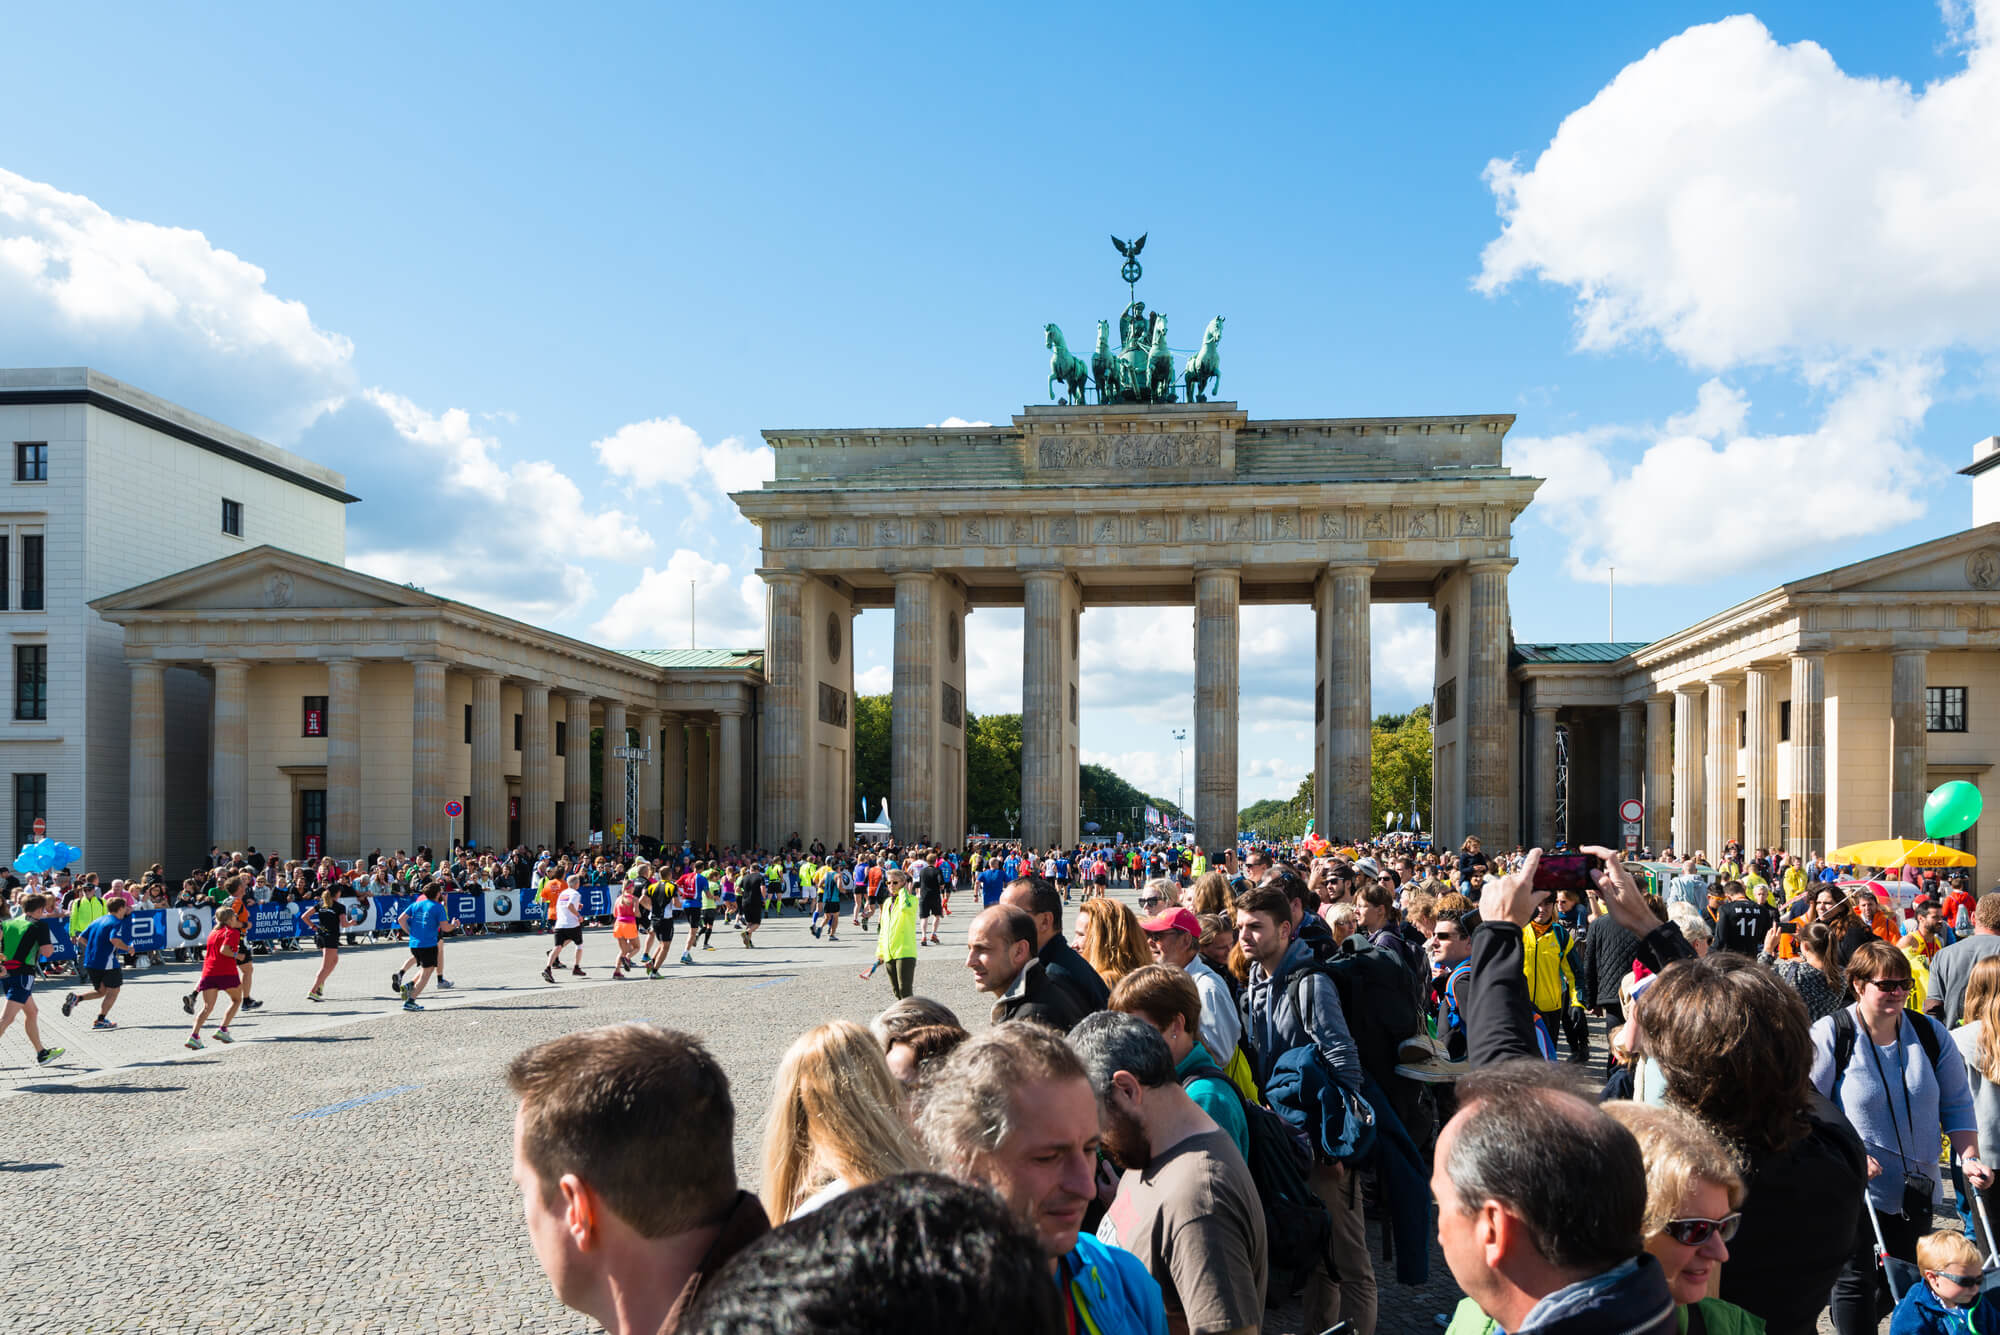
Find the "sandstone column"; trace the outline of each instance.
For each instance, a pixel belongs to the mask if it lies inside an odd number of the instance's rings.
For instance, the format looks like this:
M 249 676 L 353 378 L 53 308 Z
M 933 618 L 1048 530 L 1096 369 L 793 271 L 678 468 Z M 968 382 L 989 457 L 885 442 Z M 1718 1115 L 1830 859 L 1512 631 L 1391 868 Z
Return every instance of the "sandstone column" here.
M 1239 610 L 1242 572 L 1235 567 L 1206 567 L 1195 571 L 1195 693 L 1194 698 L 1196 843 L 1214 857 L 1235 846 L 1238 823 Z
M 1064 658 L 1069 630 L 1064 621 L 1065 586 L 1070 577 L 1062 570 L 1031 570 L 1024 573 L 1024 659 L 1022 733 L 1023 774 L 1020 829 L 1026 843 L 1039 851 L 1060 842 L 1065 825 L 1064 740 Z
M 521 683 L 523 708 L 522 731 L 521 836 L 522 844 L 531 849 L 552 844 L 555 837 L 555 782 L 551 767 L 552 733 L 549 704 L 550 688 L 544 683 L 525 681 Z
M 1534 843 L 1548 851 L 1556 847 L 1562 832 L 1557 829 L 1556 813 L 1557 797 L 1557 708 L 1549 706 L 1536 706 L 1532 713 L 1533 774 L 1532 778 Z
M 891 808 L 893 829 L 898 843 L 928 843 L 936 831 L 934 800 L 939 785 L 935 769 L 939 700 L 934 594 L 936 577 L 928 571 L 909 571 L 895 574 L 893 672 L 891 711 Z
M 778 847 L 795 832 L 806 829 L 807 705 L 808 688 L 803 616 L 804 575 L 790 571 L 760 570 L 766 583 L 768 627 L 764 670 L 766 679 L 761 739 L 759 816 L 769 847 Z M 706 795 L 705 777 L 697 784 L 690 760 L 687 807 L 691 817 L 696 808 L 698 793 Z M 700 828 L 690 819 L 689 831 Z
M 1324 682 L 1322 740 L 1315 750 L 1324 756 L 1325 783 L 1315 785 L 1325 799 L 1318 812 L 1321 832 L 1330 839 L 1365 839 L 1372 831 L 1372 729 L 1371 588 L 1373 564 L 1331 565 L 1320 577 L 1315 648 Z
M 1516 842 L 1509 795 L 1508 660 L 1510 640 L 1507 581 L 1512 559 L 1493 559 L 1468 562 L 1469 610 L 1466 647 L 1467 673 L 1465 708 L 1467 833 L 1479 835 L 1487 849 L 1509 847 Z
M 1774 848 L 1778 836 L 1776 763 L 1776 669 L 1752 665 L 1745 678 L 1744 706 L 1746 731 L 1743 773 L 1744 785 L 1744 828 L 1742 834 L 1746 857 L 1754 856 L 1757 850 Z
M 1791 655 L 1791 737 L 1789 791 L 1789 851 L 1802 859 L 1825 850 L 1826 816 L 1825 653 L 1802 652 Z
M 1707 682 L 1707 759 L 1705 779 L 1705 848 L 1712 865 L 1719 865 L 1725 844 L 1736 836 L 1736 826 L 1738 728 L 1735 679 L 1718 675 Z
M 443 809 L 449 798 L 446 763 L 448 664 L 438 659 L 413 660 L 412 751 L 412 846 L 428 847 L 437 858 L 444 857 L 449 845 L 453 823 Z
M 1673 741 L 1674 737 L 1673 698 L 1668 695 L 1649 696 L 1644 703 L 1646 772 L 1643 799 L 1646 809 L 1642 839 L 1651 851 L 1658 853 L 1673 843 L 1674 779 Z M 1623 796 L 1639 796 L 1636 790 Z
M 327 730 L 327 854 L 341 861 L 351 861 L 361 854 L 361 799 L 362 795 L 360 662 L 352 658 L 339 658 L 328 661 L 329 691 Z
M 1923 839 L 1923 810 L 1927 795 L 1927 649 L 1897 649 L 1892 655 L 1890 716 L 1891 726 L 1891 797 L 1889 837 Z
M 214 662 L 214 702 L 212 714 L 212 766 L 213 804 L 210 840 L 226 852 L 245 849 L 248 843 L 249 805 L 249 743 L 247 677 L 250 663 L 239 659 L 223 659 Z
M 616 749 L 629 746 L 625 704 L 607 699 L 603 707 L 604 717 L 600 759 L 600 784 L 603 806 L 603 829 L 607 848 L 630 839 L 632 831 L 627 811 L 626 761 L 616 755 Z M 614 826 L 627 825 L 627 832 L 623 839 L 613 834 Z
M 721 828 L 721 779 L 723 768 L 719 751 L 719 724 L 711 721 L 705 728 L 708 763 L 706 771 L 708 788 L 705 810 L 705 837 L 707 842 L 718 847 L 722 845 Z
M 1674 690 L 1674 721 L 1673 793 L 1671 827 L 1674 853 L 1683 857 L 1694 853 L 1704 834 L 1703 785 L 1704 772 L 1703 757 L 1704 732 L 1702 720 L 1704 689 L 1698 685 L 1679 687 Z
M 639 833 L 655 839 L 663 838 L 661 819 L 661 779 L 660 758 L 662 715 L 658 710 L 647 710 L 640 713 L 638 745 L 646 751 L 647 757 L 640 765 L 639 788 Z
M 743 757 L 742 734 L 743 712 L 741 706 L 729 706 L 721 711 L 719 719 L 719 751 L 712 769 L 718 804 L 718 845 L 742 847 L 746 842 L 743 826 L 742 793 L 742 763 Z
M 660 760 L 663 772 L 663 842 L 677 848 L 683 839 L 688 837 L 688 754 L 687 721 L 683 714 L 663 714 L 664 735 L 661 743 Z
M 141 872 L 156 862 L 164 862 L 166 789 L 165 762 L 164 664 L 153 660 L 130 660 L 129 840 L 128 863 L 135 872 Z
M 687 778 L 687 822 L 690 842 L 698 851 L 709 844 L 710 751 L 708 726 L 697 720 L 690 720 L 687 736 L 688 757 Z
M 584 692 L 572 691 L 565 694 L 564 818 L 559 836 L 563 843 L 582 849 L 587 846 L 591 831 L 590 810 L 590 762 L 591 696 Z
M 471 804 L 467 816 L 466 835 L 481 851 L 494 851 L 504 845 L 507 831 L 506 798 L 501 720 L 501 678 L 496 672 L 475 673 L 472 684 L 472 741 L 470 783 Z
M 1618 786 L 1615 801 L 1621 803 L 1627 798 L 1641 798 L 1643 790 L 1644 744 L 1643 740 L 1644 704 L 1627 702 L 1618 707 Z M 1611 833 L 1623 835 L 1615 804 L 1608 818 L 1612 824 Z M 1645 838 L 1642 825 L 1641 843 Z

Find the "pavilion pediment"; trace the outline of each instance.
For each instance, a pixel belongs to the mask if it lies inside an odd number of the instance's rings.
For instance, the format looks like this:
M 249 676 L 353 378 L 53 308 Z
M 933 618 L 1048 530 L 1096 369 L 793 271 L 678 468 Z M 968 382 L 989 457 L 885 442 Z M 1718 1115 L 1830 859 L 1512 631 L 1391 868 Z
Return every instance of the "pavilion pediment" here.
M 274 548 L 261 547 L 97 600 L 92 605 L 103 614 L 189 611 L 300 610 L 355 610 L 437 605 L 441 600 L 416 590 Z
M 1910 594 L 1971 595 L 2000 591 L 2000 525 L 1989 525 L 1957 533 L 1846 567 L 1842 567 L 1787 587 L 1796 594 Z

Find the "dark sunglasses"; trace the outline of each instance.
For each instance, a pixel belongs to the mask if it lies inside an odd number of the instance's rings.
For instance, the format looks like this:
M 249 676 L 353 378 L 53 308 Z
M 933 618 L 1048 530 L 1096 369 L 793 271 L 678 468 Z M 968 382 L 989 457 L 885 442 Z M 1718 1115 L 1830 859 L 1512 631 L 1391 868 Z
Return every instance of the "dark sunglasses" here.
M 1136 902 L 1140 908 L 1150 908 L 1156 906 L 1162 902 L 1161 896 L 1146 896 L 1138 898 Z
M 1887 993 L 1897 992 L 1906 993 L 1913 988 L 1913 979 L 1871 979 L 1866 981 L 1881 991 Z
M 1445 941 L 1449 941 L 1459 939 L 1459 934 L 1455 931 L 1435 930 L 1432 935 L 1434 940 Z
M 1961 1287 L 1976 1288 L 1980 1286 L 1983 1280 L 1983 1275 L 1977 1273 L 1969 1275 L 1956 1274 L 1945 1271 L 1925 1271 L 1924 1273 L 1933 1277 L 1946 1280 Z
M 1725 1243 L 1734 1238 L 1739 1226 L 1742 1215 L 1738 1212 L 1729 1214 L 1722 1219 L 1690 1218 L 1669 1220 L 1661 1228 L 1665 1234 L 1682 1245 L 1696 1247 L 1703 1245 L 1713 1236 L 1719 1235 Z

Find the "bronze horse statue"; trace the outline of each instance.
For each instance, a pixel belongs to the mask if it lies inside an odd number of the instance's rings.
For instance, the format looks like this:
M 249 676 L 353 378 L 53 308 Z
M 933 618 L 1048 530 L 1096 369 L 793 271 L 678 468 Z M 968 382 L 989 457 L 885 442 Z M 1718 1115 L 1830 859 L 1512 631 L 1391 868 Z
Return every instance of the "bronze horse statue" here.
M 1061 331 L 1057 325 L 1050 323 L 1045 326 L 1045 346 L 1052 350 L 1049 380 L 1049 397 L 1052 402 L 1057 399 L 1056 386 L 1059 381 L 1066 387 L 1066 403 L 1082 405 L 1084 387 L 1089 378 L 1089 371 L 1084 362 L 1069 351 Z

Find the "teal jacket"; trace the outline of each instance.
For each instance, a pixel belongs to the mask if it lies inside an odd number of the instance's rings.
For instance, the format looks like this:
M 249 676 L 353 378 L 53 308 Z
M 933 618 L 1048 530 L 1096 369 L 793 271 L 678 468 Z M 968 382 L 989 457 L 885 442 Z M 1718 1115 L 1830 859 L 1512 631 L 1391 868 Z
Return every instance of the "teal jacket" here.
M 1117 1246 L 1104 1243 L 1088 1233 L 1079 1233 L 1075 1248 L 1059 1262 L 1057 1282 L 1068 1288 L 1079 1312 L 1078 1335 L 1168 1335 L 1162 1290 L 1135 1255 Z

